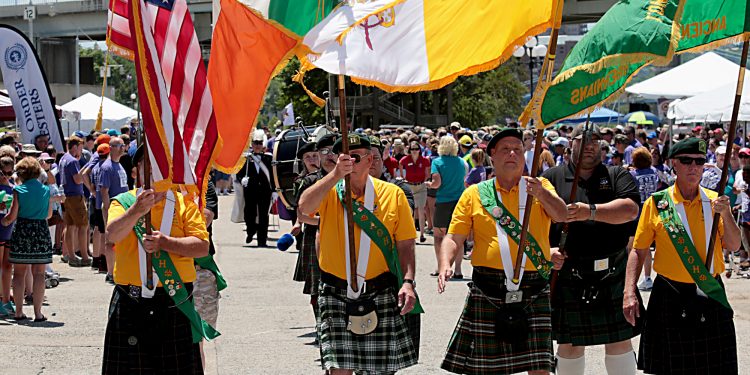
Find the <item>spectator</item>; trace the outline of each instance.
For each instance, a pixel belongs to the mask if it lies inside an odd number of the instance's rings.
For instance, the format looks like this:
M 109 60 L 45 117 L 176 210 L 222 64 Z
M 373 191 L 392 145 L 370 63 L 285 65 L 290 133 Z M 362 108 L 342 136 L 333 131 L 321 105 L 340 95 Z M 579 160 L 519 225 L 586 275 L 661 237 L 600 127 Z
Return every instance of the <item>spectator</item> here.
M 420 242 L 425 242 L 425 218 L 424 211 L 426 203 L 427 195 L 425 182 L 430 174 L 430 160 L 421 155 L 421 149 L 418 141 L 412 141 L 409 146 L 409 155 L 405 156 L 400 160 L 399 165 L 400 173 L 409 186 L 414 196 L 415 205 L 414 210 L 419 226 L 420 234 Z
M 464 189 L 464 180 L 468 167 L 466 163 L 458 156 L 458 145 L 453 137 L 446 136 L 440 139 L 438 150 L 439 157 L 433 161 L 431 168 L 432 181 L 427 184 L 428 188 L 437 189 L 435 211 L 433 219 L 434 231 L 434 245 L 437 259 L 440 253 L 440 247 L 444 238 L 452 216 L 453 211 Z M 463 279 L 461 265 L 463 257 L 459 254 L 455 260 L 455 270 L 452 278 Z M 438 276 L 437 270 L 430 275 Z
M 14 319 L 20 321 L 28 319 L 23 312 L 25 281 L 26 273 L 30 267 L 33 277 L 33 289 L 34 322 L 43 322 L 47 320 L 41 311 L 45 289 L 45 265 L 52 262 L 52 245 L 46 220 L 51 216 L 52 210 L 49 188 L 41 184 L 38 179 L 41 172 L 41 168 L 37 160 L 27 156 L 16 165 L 16 173 L 21 184 L 14 187 L 14 197 L 9 213 L 0 220 L 0 225 L 7 226 L 16 221 L 11 240 L 12 244 L 9 259 L 14 265 L 13 290 L 16 309 Z
M 61 160 L 61 181 L 65 195 L 64 219 L 66 226 L 66 233 L 65 237 L 67 254 L 63 258 L 63 262 L 67 261 L 70 266 L 75 267 L 90 266 L 92 262 L 88 254 L 88 241 L 87 232 L 88 220 L 87 209 L 83 191 L 83 176 L 80 172 L 81 168 L 79 161 L 81 157 L 83 146 L 83 140 L 73 135 L 67 142 L 68 151 Z M 76 257 L 75 250 L 80 250 L 81 258 Z
M 108 213 L 110 206 L 111 200 L 118 195 L 128 191 L 127 174 L 125 170 L 119 162 L 126 150 L 124 143 L 120 137 L 112 137 L 108 145 L 109 151 L 109 158 L 101 164 L 97 185 L 101 198 L 101 204 L 100 208 L 104 223 L 108 223 Z M 112 247 L 104 245 L 104 250 L 108 272 L 105 281 L 109 283 L 114 284 L 112 273 L 114 265 L 114 255 Z M 106 144 L 100 146 L 106 146 Z
M 483 163 L 485 159 L 485 152 L 480 149 L 473 149 L 470 155 L 474 166 L 467 175 L 465 179 L 465 186 L 468 187 L 483 181 L 487 179 L 486 171 Z
M 16 314 L 10 299 L 12 265 L 9 260 L 10 243 L 13 225 L 4 226 L 0 225 L 0 295 L 1 299 L 0 304 L 0 316 L 10 316 Z M 11 176 L 13 175 L 14 163 L 14 158 L 7 156 L 2 156 L 0 159 L 0 190 L 7 195 L 13 196 L 13 186 L 11 182 Z M 6 203 L 0 203 L 0 219 L 7 215 L 9 208 Z

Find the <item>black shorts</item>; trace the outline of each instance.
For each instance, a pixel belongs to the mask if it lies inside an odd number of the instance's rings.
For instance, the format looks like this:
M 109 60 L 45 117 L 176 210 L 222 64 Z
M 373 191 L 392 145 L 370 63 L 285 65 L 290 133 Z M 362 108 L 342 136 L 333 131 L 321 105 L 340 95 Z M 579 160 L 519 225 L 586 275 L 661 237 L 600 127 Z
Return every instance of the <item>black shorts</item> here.
M 436 203 L 435 208 L 433 219 L 433 226 L 439 228 L 448 228 L 452 218 L 452 214 L 458 202 L 457 200 L 452 202 Z
M 103 216 L 102 209 L 94 208 L 91 214 L 89 222 L 91 227 L 97 229 L 99 233 L 105 233 L 105 225 Z

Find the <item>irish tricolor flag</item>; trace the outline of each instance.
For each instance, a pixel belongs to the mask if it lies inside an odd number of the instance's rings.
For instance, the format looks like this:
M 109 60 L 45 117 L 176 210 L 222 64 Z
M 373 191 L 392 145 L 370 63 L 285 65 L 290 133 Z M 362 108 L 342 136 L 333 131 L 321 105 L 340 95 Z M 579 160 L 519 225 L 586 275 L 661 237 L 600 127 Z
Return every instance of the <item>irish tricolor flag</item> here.
M 524 43 L 529 36 L 541 33 L 553 26 L 554 14 L 561 1 L 555 0 L 505 0 L 475 1 L 453 0 L 373 0 L 369 1 L 350 1 L 335 9 L 333 13 L 307 33 L 302 43 L 313 52 L 308 54 L 306 68 L 320 68 L 330 73 L 348 75 L 357 83 L 376 86 L 387 91 L 409 92 L 435 89 L 445 86 L 461 75 L 470 75 L 495 68 L 510 57 L 515 47 Z
M 235 0 L 221 0 L 221 10 L 214 30 L 208 76 L 214 103 L 215 114 L 223 145 L 214 165 L 222 171 L 233 173 L 240 167 L 242 154 L 246 149 L 269 83 L 273 76 L 284 67 L 289 58 L 294 54 L 303 35 L 332 10 L 339 0 L 246 0 L 242 2 Z

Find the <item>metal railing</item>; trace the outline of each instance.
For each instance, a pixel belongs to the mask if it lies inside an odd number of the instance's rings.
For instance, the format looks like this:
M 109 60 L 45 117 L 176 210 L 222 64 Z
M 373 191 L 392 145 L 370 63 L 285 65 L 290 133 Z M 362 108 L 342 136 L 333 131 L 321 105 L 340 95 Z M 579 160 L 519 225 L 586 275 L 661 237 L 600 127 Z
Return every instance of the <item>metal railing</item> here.
M 414 113 L 402 107 L 392 103 L 388 101 L 381 101 L 380 104 L 380 110 L 384 113 L 399 119 L 404 122 L 409 123 L 413 123 L 415 118 Z

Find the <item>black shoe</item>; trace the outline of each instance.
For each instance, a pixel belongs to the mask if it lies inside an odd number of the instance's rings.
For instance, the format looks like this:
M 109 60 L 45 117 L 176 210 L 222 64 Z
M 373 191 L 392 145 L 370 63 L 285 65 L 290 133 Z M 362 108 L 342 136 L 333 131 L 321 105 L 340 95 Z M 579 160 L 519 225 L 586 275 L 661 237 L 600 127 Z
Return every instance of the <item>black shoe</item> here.
M 105 282 L 111 285 L 115 285 L 113 278 L 114 277 L 110 274 L 107 274 L 105 277 Z
M 420 243 L 424 243 L 426 240 L 424 236 L 425 235 L 421 235 L 420 238 Z
M 267 248 L 270 246 L 266 245 L 268 244 L 264 242 L 262 243 L 258 243 L 257 247 L 262 248 Z
M 93 257 L 92 260 L 91 269 L 94 270 L 98 270 L 100 266 L 100 257 Z
M 246 238 L 245 243 L 249 243 L 248 244 L 252 242 L 253 238 L 253 236 L 249 235 L 247 235 Z

